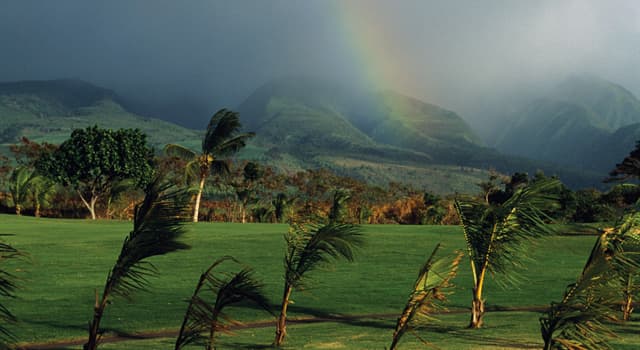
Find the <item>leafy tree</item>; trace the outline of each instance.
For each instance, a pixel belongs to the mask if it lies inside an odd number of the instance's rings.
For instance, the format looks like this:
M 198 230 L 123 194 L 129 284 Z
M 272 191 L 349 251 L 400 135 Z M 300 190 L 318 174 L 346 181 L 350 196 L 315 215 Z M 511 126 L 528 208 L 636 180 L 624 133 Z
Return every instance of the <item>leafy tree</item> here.
M 215 349 L 215 332 L 230 332 L 229 325 L 239 324 L 222 311 L 229 306 L 237 305 L 244 302 L 250 302 L 271 313 L 268 300 L 265 296 L 263 290 L 264 285 L 255 279 L 253 269 L 246 267 L 235 273 L 215 272 L 214 269 L 226 261 L 238 262 L 229 256 L 217 260 L 201 275 L 187 309 L 175 346 L 175 350 L 181 349 L 187 345 L 203 341 L 207 350 Z M 204 332 L 208 332 L 208 337 L 203 336 Z
M 285 262 L 284 288 L 281 309 L 276 326 L 276 336 L 274 342 L 274 346 L 281 346 L 286 336 L 286 329 L 287 309 L 291 302 L 291 295 L 294 290 L 304 289 L 307 273 L 314 270 L 323 265 L 329 264 L 340 257 L 353 262 L 355 249 L 362 246 L 364 242 L 359 226 L 347 224 L 329 223 L 327 224 L 313 224 L 309 225 L 297 224 L 292 224 L 285 236 L 286 248 L 284 263 Z
M 607 322 L 617 320 L 615 308 L 611 307 L 619 301 L 619 290 L 623 286 L 622 279 L 632 271 L 638 268 L 637 257 L 632 257 L 624 250 L 624 236 L 617 233 L 612 230 L 607 230 L 598 238 L 581 274 L 575 283 L 568 285 L 560 302 L 552 304 L 544 316 L 540 318 L 541 333 L 544 343 L 544 349 L 580 349 L 591 350 L 611 348 L 606 341 L 615 335 L 612 330 L 607 326 Z
M 50 154 L 58 148 L 57 146 L 46 142 L 41 143 L 35 142 L 23 136 L 18 144 L 13 144 L 9 146 L 9 149 L 13 154 L 16 160 L 17 164 L 31 168 L 34 167 L 37 160 L 46 154 Z
M 479 201 L 473 198 L 456 198 L 455 205 L 462 224 L 471 265 L 473 280 L 473 293 L 470 328 L 479 328 L 483 325 L 484 306 L 483 291 L 487 272 L 494 274 L 504 274 L 507 278 L 506 282 L 515 282 L 516 273 L 511 269 L 520 265 L 520 260 L 525 256 L 533 238 L 549 235 L 553 232 L 545 222 L 548 218 L 545 211 L 557 206 L 557 198 L 552 194 L 559 184 L 558 180 L 546 180 L 537 182 L 520 188 L 507 199 L 503 201 L 492 201 L 492 198 L 503 199 L 503 196 L 485 196 L 489 201 Z
M 153 174 L 153 151 L 146 146 L 146 136 L 137 129 L 121 129 L 117 130 L 103 129 L 94 126 L 83 129 L 77 129 L 73 131 L 69 139 L 62 143 L 59 148 L 52 153 L 45 153 L 35 164 L 39 172 L 64 185 L 73 188 L 78 194 L 84 204 L 90 212 L 92 219 L 96 219 L 96 204 L 99 199 L 107 199 L 115 182 L 130 178 L 135 180 L 137 186 L 142 188 L 151 178 Z
M 136 206 L 133 224 L 133 229 L 125 239 L 119 256 L 115 264 L 109 272 L 101 298 L 96 291 L 96 299 L 93 319 L 90 325 L 88 342 L 84 345 L 84 349 L 95 350 L 98 345 L 98 336 L 100 332 L 100 323 L 106 307 L 113 297 L 117 296 L 128 298 L 136 291 L 147 289 L 148 283 L 147 278 L 157 273 L 155 266 L 146 259 L 152 257 L 190 248 L 179 240 L 184 232 L 184 220 L 188 215 L 188 203 L 189 195 L 186 191 L 173 188 L 169 185 L 161 183 L 160 179 L 156 178 L 146 187 L 144 200 Z
M 213 115 L 208 125 L 202 142 L 201 153 L 198 153 L 192 150 L 177 144 L 168 144 L 165 148 L 165 153 L 169 156 L 177 157 L 187 161 L 186 170 L 188 177 L 196 178 L 199 183 L 198 191 L 196 197 L 193 214 L 193 221 L 197 223 L 200 203 L 206 180 L 213 173 L 229 171 L 227 163 L 221 158 L 231 156 L 245 146 L 247 140 L 256 135 L 252 132 L 244 133 L 240 133 L 241 125 L 239 120 L 238 113 L 225 109 L 221 109 Z
M 7 344 L 13 340 L 14 340 L 13 335 L 7 327 L 8 324 L 15 323 L 17 319 L 9 309 L 2 303 L 0 303 L 0 349 L 14 349 Z M 9 272 L 5 266 L 0 267 L 0 295 L 3 299 L 10 298 L 15 298 L 15 293 L 18 286 L 16 276 Z M 0 241 L 0 262 L 5 263 L 10 260 L 22 257 L 24 254 L 17 250 L 17 249 L 6 243 Z
M 453 287 L 451 281 L 455 276 L 463 253 L 459 252 L 451 257 L 444 257 L 436 259 L 436 255 L 441 245 L 437 244 L 433 251 L 421 269 L 416 280 L 412 291 L 401 315 L 397 320 L 392 342 L 390 346 L 389 350 L 395 350 L 402 336 L 408 331 L 413 332 L 417 327 L 419 322 L 419 318 L 430 320 L 430 315 L 442 307 L 441 304 L 446 301 L 447 294 L 446 290 Z M 416 335 L 424 343 L 428 343 Z

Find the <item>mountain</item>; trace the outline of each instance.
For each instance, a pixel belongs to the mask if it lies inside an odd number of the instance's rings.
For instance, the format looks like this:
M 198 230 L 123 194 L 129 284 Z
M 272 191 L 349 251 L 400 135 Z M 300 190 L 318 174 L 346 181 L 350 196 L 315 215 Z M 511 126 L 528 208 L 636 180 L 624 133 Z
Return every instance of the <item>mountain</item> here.
M 635 145 L 635 141 L 640 134 L 640 102 L 632 93 L 620 86 L 602 79 L 590 76 L 572 76 L 545 93 L 545 97 L 536 99 L 521 109 L 508 116 L 508 121 L 502 125 L 502 132 L 495 142 L 496 148 L 504 153 L 512 154 L 606 174 L 615 164 L 623 159 Z
M 566 79 L 555 87 L 549 94 L 552 98 L 585 107 L 597 115 L 597 119 L 592 121 L 593 125 L 599 127 L 614 131 L 621 127 L 636 123 L 640 123 L 640 101 L 630 91 L 619 85 L 609 81 L 594 76 L 586 75 L 575 75 Z
M 488 168 L 493 168 L 506 172 L 521 171 L 534 172 L 538 169 L 564 177 L 579 187 L 599 181 L 600 177 L 590 173 L 580 173 L 540 162 L 532 162 L 521 157 L 505 156 L 485 146 L 462 118 L 455 113 L 438 106 L 390 91 L 354 93 L 349 89 L 313 79 L 296 78 L 272 81 L 259 88 L 240 105 L 239 110 L 243 124 L 257 135 L 252 145 L 244 152 L 244 156 L 277 166 L 286 171 L 323 166 L 343 174 L 382 184 L 391 181 L 402 181 L 444 192 L 477 190 L 476 183 L 486 178 Z
M 147 134 L 149 143 L 157 149 L 162 148 L 167 142 L 179 142 L 190 145 L 200 138 L 200 133 L 194 130 L 186 129 L 171 123 L 151 118 L 145 118 L 128 111 L 115 92 L 80 80 L 52 80 L 48 81 L 25 81 L 0 83 L 0 144 L 14 143 L 24 136 L 36 141 L 45 141 L 53 143 L 59 143 L 67 139 L 73 129 L 94 125 L 113 128 L 138 128 Z

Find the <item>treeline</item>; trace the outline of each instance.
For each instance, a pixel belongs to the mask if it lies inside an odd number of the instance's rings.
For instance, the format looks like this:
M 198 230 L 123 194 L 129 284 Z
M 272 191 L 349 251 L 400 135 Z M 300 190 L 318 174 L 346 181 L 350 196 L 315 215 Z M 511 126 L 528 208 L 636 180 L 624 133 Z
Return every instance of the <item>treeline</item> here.
M 233 162 L 226 160 L 229 172 L 207 176 L 198 218 L 203 221 L 284 223 L 300 217 L 326 216 L 337 203 L 346 222 L 361 224 L 460 224 L 453 204 L 455 195 L 438 195 L 432 192 L 407 185 L 393 182 L 384 187 L 371 185 L 357 179 L 337 175 L 326 169 L 312 169 L 289 174 L 276 172 L 271 168 L 255 162 Z M 36 142 L 23 138 L 20 143 L 10 147 L 14 160 L 4 157 L 0 166 L 0 184 L 3 189 L 0 199 L 0 211 L 7 213 L 49 217 L 82 218 L 90 215 L 80 196 L 69 188 L 37 173 L 35 165 L 40 157 L 57 149 L 54 145 Z M 559 190 L 561 207 L 554 213 L 554 219 L 561 222 L 599 222 L 612 221 L 640 198 L 640 187 L 629 183 L 616 185 L 606 192 L 595 189 L 583 189 L 574 191 L 563 185 Z M 130 178 L 115 181 L 104 198 L 98 198 L 95 209 L 97 217 L 104 219 L 132 219 L 134 204 L 143 197 L 143 193 Z M 542 172 L 530 177 L 526 174 L 518 173 L 508 176 L 492 173 L 487 181 L 479 184 L 477 196 L 498 195 L 499 191 L 509 191 L 524 184 L 538 181 L 546 177 Z M 194 182 L 185 171 L 185 161 L 177 157 L 161 155 L 153 157 L 153 166 L 157 171 L 169 174 L 175 184 Z

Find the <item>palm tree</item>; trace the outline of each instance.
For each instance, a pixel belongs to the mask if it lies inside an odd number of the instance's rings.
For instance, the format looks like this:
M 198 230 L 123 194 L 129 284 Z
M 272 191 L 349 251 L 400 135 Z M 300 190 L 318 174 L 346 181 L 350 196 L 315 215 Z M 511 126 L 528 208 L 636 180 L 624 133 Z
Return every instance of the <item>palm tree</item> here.
M 552 190 L 561 184 L 557 180 L 545 179 L 520 188 L 502 202 L 491 202 L 492 195 L 486 195 L 487 200 L 481 201 L 471 198 L 456 198 L 455 205 L 462 225 L 471 265 L 473 280 L 473 293 L 470 328 L 480 328 L 483 323 L 484 309 L 483 288 L 487 272 L 505 275 L 507 283 L 512 283 L 516 281 L 517 273 L 512 269 L 521 265 L 520 260 L 525 256 L 532 239 L 552 234 L 553 230 L 545 223 L 548 218 L 545 212 L 554 208 L 557 204 L 557 199 Z
M 435 257 L 441 245 L 438 243 L 421 269 L 416 280 L 412 291 L 405 307 L 400 317 L 398 318 L 391 345 L 389 350 L 395 350 L 402 336 L 408 331 L 415 329 L 417 321 L 416 316 L 429 319 L 431 314 L 437 309 L 442 308 L 441 304 L 445 302 L 448 293 L 444 291 L 453 287 L 451 281 L 455 276 L 463 253 L 459 252 L 454 255 L 437 259 Z
M 107 277 L 101 298 L 96 291 L 93 321 L 90 325 L 88 342 L 84 345 L 84 349 L 93 350 L 97 349 L 100 322 L 106 307 L 113 296 L 119 296 L 127 298 L 135 291 L 147 289 L 148 283 L 147 278 L 157 274 L 157 270 L 147 259 L 151 257 L 191 248 L 178 240 L 185 232 L 183 224 L 185 219 L 188 215 L 188 205 L 189 193 L 184 190 L 176 189 L 156 178 L 147 187 L 143 201 L 136 206 L 133 223 L 133 229 L 125 239 L 119 257 Z
M 284 193 L 278 193 L 275 199 L 274 198 L 271 202 L 274 210 L 274 214 L 276 222 L 280 223 L 284 222 L 286 215 L 286 211 L 297 201 L 297 197 L 286 198 L 288 196 Z
M 16 318 L 13 314 L 7 307 L 0 303 L 0 349 L 8 349 L 10 348 L 8 343 L 14 339 L 12 334 L 6 326 L 8 324 L 16 322 Z M 6 268 L 0 268 L 0 297 L 5 298 L 15 298 L 15 292 L 18 287 L 16 276 L 8 272 Z M 19 258 L 23 256 L 23 253 L 22 253 L 7 243 L 0 242 L 0 262 L 5 262 L 11 259 Z
M 219 331 L 230 333 L 229 326 L 239 324 L 222 311 L 228 306 L 236 305 L 246 301 L 254 303 L 271 314 L 268 300 L 265 296 L 263 290 L 264 285 L 255 279 L 253 270 L 247 266 L 235 273 L 220 272 L 214 275 L 214 268 L 226 261 L 238 262 L 231 257 L 224 257 L 217 260 L 201 275 L 187 309 L 175 346 L 175 350 L 179 350 L 188 345 L 203 340 L 207 350 L 215 349 L 215 333 Z M 207 338 L 202 335 L 205 331 L 209 333 Z
M 332 194 L 331 201 L 331 206 L 328 217 L 331 222 L 340 222 L 344 219 L 345 213 L 347 209 L 346 205 L 351 196 L 348 190 L 344 189 L 335 189 Z
M 616 320 L 615 309 L 611 306 L 619 302 L 619 291 L 625 277 L 633 270 L 638 270 L 637 252 L 628 252 L 624 251 L 625 237 L 611 230 L 606 230 L 597 240 L 582 273 L 576 282 L 567 286 L 562 300 L 558 303 L 552 303 L 545 316 L 540 318 L 541 332 L 544 343 L 544 349 L 582 349 L 586 350 L 605 349 L 610 349 L 607 340 L 615 335 L 607 325 L 607 322 Z
M 213 173 L 229 171 L 227 163 L 221 158 L 230 156 L 238 151 L 246 145 L 246 141 L 255 135 L 253 132 L 243 133 L 239 133 L 241 128 L 241 124 L 239 120 L 238 113 L 225 109 L 221 109 L 213 115 L 207 127 L 202 143 L 202 148 L 200 154 L 188 148 L 175 144 L 169 144 L 165 146 L 165 154 L 169 156 L 173 156 L 181 158 L 187 161 L 186 170 L 188 176 L 198 179 L 199 185 L 196 197 L 193 214 L 193 221 L 197 223 L 200 203 L 206 180 Z
M 42 201 L 46 200 L 46 197 L 41 194 L 46 193 L 50 194 L 53 187 L 50 181 L 39 175 L 35 171 L 24 166 L 20 166 L 14 169 L 10 179 L 9 190 L 16 211 L 16 215 L 21 215 L 24 208 L 30 205 L 30 203 L 34 203 L 39 215 L 39 208 Z
M 355 225 L 334 223 L 322 224 L 311 224 L 307 225 L 294 223 L 290 227 L 288 232 L 285 236 L 286 248 L 284 263 L 285 262 L 284 288 L 281 309 L 276 326 L 276 336 L 273 344 L 278 347 L 283 344 L 286 334 L 287 307 L 292 303 L 291 296 L 293 290 L 299 290 L 303 288 L 307 273 L 318 268 L 319 266 L 329 264 L 340 257 L 353 262 L 355 250 L 363 245 L 364 241 L 359 227 Z

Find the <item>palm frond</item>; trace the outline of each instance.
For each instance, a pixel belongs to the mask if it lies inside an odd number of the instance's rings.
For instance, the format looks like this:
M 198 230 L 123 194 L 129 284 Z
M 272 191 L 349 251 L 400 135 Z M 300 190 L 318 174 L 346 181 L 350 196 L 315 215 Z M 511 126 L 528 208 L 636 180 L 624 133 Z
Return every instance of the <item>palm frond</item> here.
M 560 303 L 552 303 L 546 315 L 540 318 L 542 337 L 546 344 L 551 345 L 564 349 L 609 349 L 608 340 L 615 335 L 606 323 L 617 319 L 616 312 L 612 306 L 619 300 L 620 294 L 622 277 L 629 273 L 630 269 L 637 269 L 639 265 L 637 260 L 625 253 L 623 237 L 617 233 L 609 232 L 604 232 L 597 240 L 587 261 L 581 275 L 576 282 L 568 286 Z
M 177 157 L 186 161 L 191 161 L 197 158 L 197 153 L 190 149 L 180 145 L 176 144 L 167 144 L 164 148 L 164 154 L 170 157 Z
M 234 154 L 246 146 L 246 142 L 251 138 L 255 136 L 255 133 L 251 132 L 241 133 L 221 142 L 213 149 L 211 153 L 222 157 L 226 157 Z
M 214 154 L 223 156 L 233 153 L 244 146 L 245 140 L 254 135 L 251 133 L 237 135 L 242 126 L 239 120 L 238 113 L 225 109 L 221 109 L 213 115 L 207 127 L 205 136 L 202 143 L 202 149 L 203 153 Z
M 136 206 L 134 217 L 134 227 L 124 242 L 118 259 L 110 273 L 107 282 L 108 290 L 115 295 L 126 297 L 136 290 L 145 290 L 147 283 L 146 277 L 156 273 L 154 265 L 144 260 L 151 257 L 189 248 L 187 244 L 178 240 L 185 232 L 184 223 L 189 214 L 189 193 L 183 189 L 177 189 L 156 179 L 148 186 L 144 200 Z
M 255 279 L 253 270 L 248 267 L 244 267 L 237 273 L 218 272 L 214 273 L 214 269 L 226 261 L 238 262 L 231 257 L 224 257 L 215 261 L 201 276 L 189 304 L 180 332 L 176 341 L 175 350 L 180 349 L 188 344 L 203 343 L 211 348 L 215 332 L 222 332 L 229 333 L 229 326 L 239 324 L 223 312 L 226 307 L 246 302 L 250 302 L 271 313 L 270 304 L 263 291 L 264 285 Z M 209 332 L 209 338 L 204 336 L 204 332 Z
M 437 310 L 442 308 L 447 296 L 451 292 L 448 292 L 453 286 L 451 282 L 455 276 L 463 253 L 459 252 L 451 256 L 436 258 L 436 254 L 442 245 L 438 244 L 420 270 L 412 291 L 401 315 L 397 321 L 390 350 L 395 349 L 399 341 L 406 332 L 415 330 L 419 324 L 419 319 L 432 320 L 431 314 Z
M 9 348 L 7 343 L 14 340 L 13 334 L 7 327 L 7 325 L 16 322 L 17 320 L 13 314 L 4 304 L 0 302 L 0 349 Z M 18 287 L 18 278 L 7 270 L 6 268 L 0 268 L 0 297 L 4 298 L 14 298 L 16 297 L 15 293 Z M 0 242 L 0 262 L 5 262 L 11 259 L 16 259 L 25 255 L 12 246 L 4 242 Z
M 336 259 L 342 258 L 353 262 L 356 250 L 364 245 L 364 239 L 359 226 L 339 223 L 330 223 L 322 225 L 305 225 L 297 224 L 291 225 L 289 232 L 285 236 L 287 251 L 285 255 L 285 279 L 287 283 L 295 288 L 299 288 L 304 274 Z
M 560 185 L 557 180 L 545 180 L 520 188 L 507 200 L 503 203 L 494 205 L 467 197 L 456 198 L 455 205 L 461 220 L 470 259 L 477 270 L 486 263 L 490 272 L 497 274 L 510 273 L 505 275 L 507 282 L 515 282 L 517 276 L 513 268 L 521 267 L 532 239 L 555 233 L 547 223 L 550 219 L 546 213 L 557 205 L 557 196 L 553 194 L 553 189 Z

